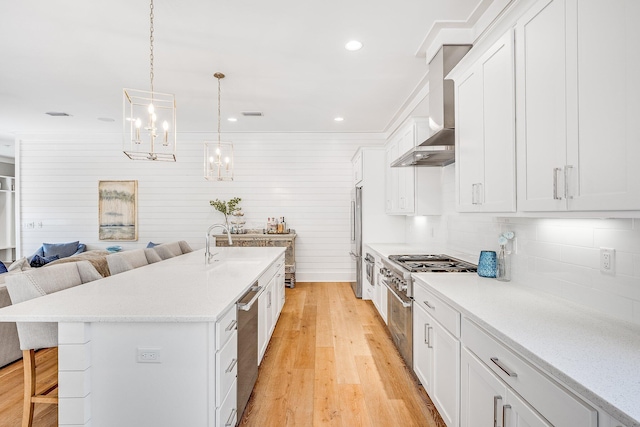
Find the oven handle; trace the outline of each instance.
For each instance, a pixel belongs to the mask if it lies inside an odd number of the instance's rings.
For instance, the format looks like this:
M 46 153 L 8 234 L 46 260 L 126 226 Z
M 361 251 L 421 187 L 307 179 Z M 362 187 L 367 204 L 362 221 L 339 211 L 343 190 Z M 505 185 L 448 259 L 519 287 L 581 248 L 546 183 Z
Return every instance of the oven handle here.
M 401 303 L 404 308 L 408 308 L 412 306 L 412 303 L 403 301 L 387 283 L 386 280 L 382 280 L 382 282 L 385 286 L 396 299 Z

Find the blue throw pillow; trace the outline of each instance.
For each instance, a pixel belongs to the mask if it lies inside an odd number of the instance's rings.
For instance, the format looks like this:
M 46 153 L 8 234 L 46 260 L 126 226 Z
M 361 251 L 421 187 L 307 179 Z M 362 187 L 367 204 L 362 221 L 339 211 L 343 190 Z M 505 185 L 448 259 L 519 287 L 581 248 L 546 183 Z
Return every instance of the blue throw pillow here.
M 150 241 L 147 246 L 147 248 L 155 248 L 153 247 L 157 246 L 161 244 L 154 243 Z
M 5 273 L 8 271 L 5 265 L 1 260 L 0 262 L 0 274 Z
M 41 256 L 37 254 L 35 255 L 34 255 L 30 262 L 30 266 L 34 268 L 42 267 L 43 266 L 52 261 L 56 260 L 60 258 L 58 255 L 55 255 L 47 257 L 41 257 Z
M 49 257 L 57 254 L 60 258 L 68 257 L 76 253 L 78 249 L 79 241 L 64 243 L 43 243 L 44 257 Z

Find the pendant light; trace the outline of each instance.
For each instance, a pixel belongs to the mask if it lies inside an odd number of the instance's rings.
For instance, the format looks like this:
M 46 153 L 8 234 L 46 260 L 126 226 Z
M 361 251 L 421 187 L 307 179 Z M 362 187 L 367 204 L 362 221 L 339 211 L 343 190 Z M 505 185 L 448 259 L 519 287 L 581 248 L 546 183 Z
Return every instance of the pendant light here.
M 150 91 L 130 89 L 124 88 L 123 105 L 123 151 L 131 160 L 171 161 L 176 162 L 176 104 L 174 94 L 154 92 L 154 7 L 153 0 L 150 1 Z
M 204 176 L 206 180 L 229 181 L 234 181 L 233 171 L 234 167 L 233 146 L 233 142 L 222 142 L 220 126 L 221 120 L 221 96 L 220 81 L 226 76 L 222 73 L 218 72 L 213 75 L 218 81 L 218 105 L 217 128 L 217 142 L 204 141 Z

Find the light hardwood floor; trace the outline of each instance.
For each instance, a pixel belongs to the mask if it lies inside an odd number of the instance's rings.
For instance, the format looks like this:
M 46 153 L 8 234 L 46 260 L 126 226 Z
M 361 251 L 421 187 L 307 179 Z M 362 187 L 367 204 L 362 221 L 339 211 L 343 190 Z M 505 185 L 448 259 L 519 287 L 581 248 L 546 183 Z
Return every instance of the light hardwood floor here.
M 304 426 L 383 427 L 400 426 L 443 427 L 444 424 L 424 390 L 416 381 L 403 362 L 393 343 L 384 323 L 371 302 L 355 299 L 349 283 L 297 283 L 295 288 L 286 290 L 286 302 L 263 361 L 259 370 L 259 377 L 240 425 L 262 427 Z
M 398 426 L 445 427 L 425 392 L 417 383 L 404 364 L 394 346 L 382 320 L 371 302 L 356 299 L 348 283 L 297 283 L 294 289 L 286 289 L 287 300 L 260 368 L 258 380 L 240 425 L 262 427 L 309 427 L 313 426 L 384 427 Z M 19 426 L 22 412 L 22 362 L 18 361 L 0 370 L 0 427 Z M 57 349 L 48 349 L 37 352 L 38 375 L 42 375 L 44 387 L 54 379 L 57 371 Z M 57 425 L 56 406 L 36 405 L 34 427 L 52 427 Z

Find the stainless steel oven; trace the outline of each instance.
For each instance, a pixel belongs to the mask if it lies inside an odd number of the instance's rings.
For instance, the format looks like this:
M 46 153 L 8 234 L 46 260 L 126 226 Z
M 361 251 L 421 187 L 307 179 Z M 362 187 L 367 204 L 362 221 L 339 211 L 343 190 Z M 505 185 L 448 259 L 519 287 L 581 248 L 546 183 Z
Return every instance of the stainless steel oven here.
M 388 295 L 388 310 L 387 314 L 388 328 L 399 351 L 408 366 L 413 368 L 413 313 L 412 309 L 413 301 L 413 285 L 412 272 L 435 272 L 439 273 L 476 272 L 476 265 L 445 255 L 391 255 L 387 258 L 382 258 L 383 267 L 379 270 L 383 278 L 382 282 L 387 289 Z
M 374 285 L 374 274 L 375 258 L 369 253 L 367 253 L 364 260 L 365 262 L 366 278 L 369 284 L 370 285 Z

